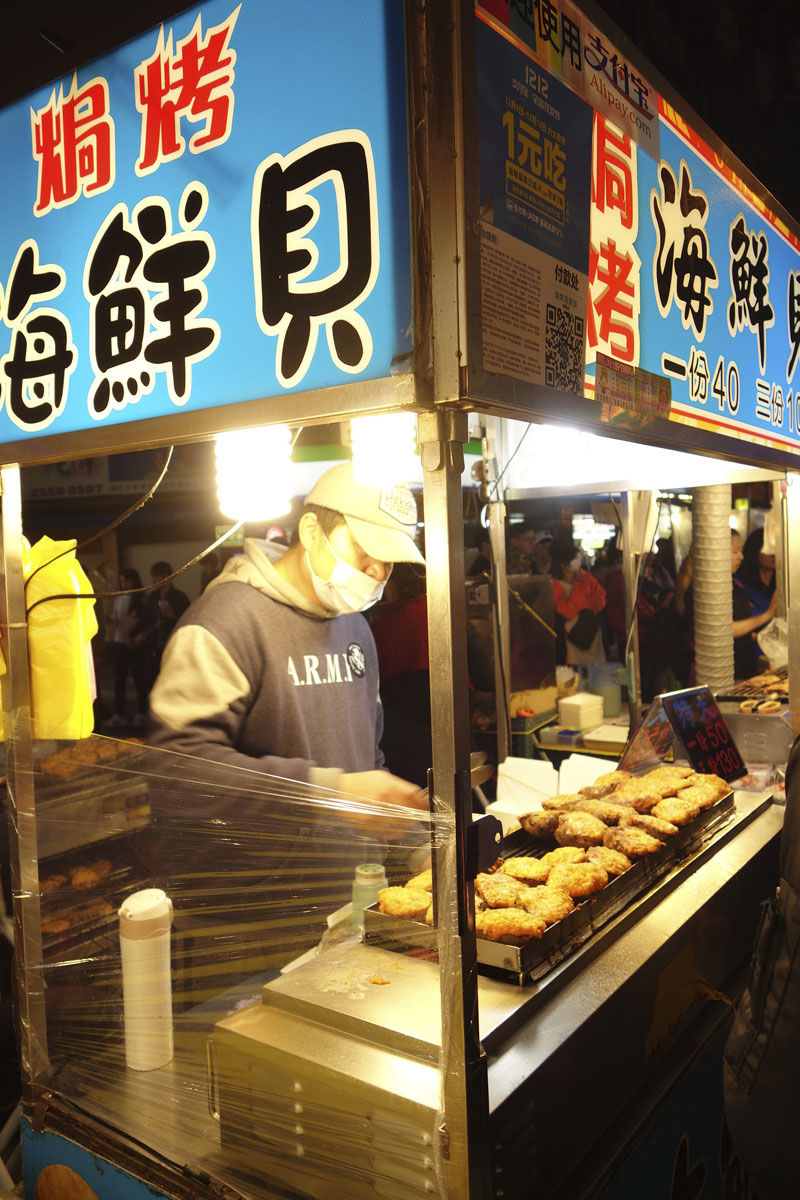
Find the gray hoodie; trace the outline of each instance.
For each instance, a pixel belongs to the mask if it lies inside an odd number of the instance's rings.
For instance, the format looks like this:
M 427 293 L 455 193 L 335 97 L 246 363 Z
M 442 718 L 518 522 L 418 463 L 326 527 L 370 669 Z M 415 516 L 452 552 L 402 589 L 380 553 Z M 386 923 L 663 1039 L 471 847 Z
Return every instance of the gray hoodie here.
M 247 538 L 243 555 L 232 559 L 182 617 L 165 648 L 160 673 L 150 695 L 151 745 L 334 789 L 341 773 L 369 770 L 384 765 L 379 745 L 383 722 L 379 695 L 377 655 L 368 623 L 361 614 L 338 616 L 311 602 L 279 575 L 272 564 L 286 551 L 280 545 Z

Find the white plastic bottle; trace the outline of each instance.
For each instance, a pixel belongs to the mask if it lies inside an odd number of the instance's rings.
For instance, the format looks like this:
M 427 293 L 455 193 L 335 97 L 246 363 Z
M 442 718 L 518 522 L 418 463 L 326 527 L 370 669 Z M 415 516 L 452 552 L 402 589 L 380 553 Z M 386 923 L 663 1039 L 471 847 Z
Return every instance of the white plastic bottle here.
M 173 1057 L 172 992 L 171 986 L 170 935 L 172 919 L 172 903 L 163 890 L 153 888 L 141 890 L 128 897 L 119 908 L 126 1065 L 131 1069 L 147 1071 L 166 1065 Z
M 384 865 L 375 863 L 367 863 L 356 866 L 352 892 L 352 927 L 357 928 L 364 928 L 364 909 L 377 901 L 379 890 L 387 886 L 387 881 Z

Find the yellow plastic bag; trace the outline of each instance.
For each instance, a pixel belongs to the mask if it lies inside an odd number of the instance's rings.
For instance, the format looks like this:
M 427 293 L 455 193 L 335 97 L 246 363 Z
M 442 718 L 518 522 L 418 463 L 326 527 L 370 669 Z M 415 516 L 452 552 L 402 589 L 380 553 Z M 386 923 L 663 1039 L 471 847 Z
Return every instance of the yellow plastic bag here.
M 26 609 L 28 613 L 28 647 L 31 693 L 32 733 L 34 738 L 79 739 L 92 734 L 95 685 L 91 640 L 98 631 L 94 599 L 59 599 L 36 604 L 45 597 L 57 595 L 72 597 L 93 592 L 92 585 L 75 557 L 75 540 L 55 541 L 45 535 L 32 547 L 23 547 L 23 573 L 26 584 Z

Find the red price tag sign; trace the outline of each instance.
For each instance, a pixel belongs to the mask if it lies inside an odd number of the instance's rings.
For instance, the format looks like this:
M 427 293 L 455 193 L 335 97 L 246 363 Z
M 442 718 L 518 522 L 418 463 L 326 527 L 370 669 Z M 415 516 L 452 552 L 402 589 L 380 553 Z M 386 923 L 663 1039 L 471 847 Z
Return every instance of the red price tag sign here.
M 697 772 L 715 774 L 729 782 L 746 774 L 747 769 L 713 695 L 708 687 L 699 687 L 666 694 L 661 697 L 662 706 L 692 765 Z

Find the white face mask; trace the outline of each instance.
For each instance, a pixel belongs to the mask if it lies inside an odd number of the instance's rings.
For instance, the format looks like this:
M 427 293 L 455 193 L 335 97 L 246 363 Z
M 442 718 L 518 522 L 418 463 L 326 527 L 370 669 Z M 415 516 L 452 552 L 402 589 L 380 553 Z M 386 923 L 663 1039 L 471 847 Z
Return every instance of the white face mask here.
M 576 555 L 568 564 L 570 568 L 574 571 L 580 570 L 581 564 L 581 555 Z
M 340 614 L 362 612 L 373 606 L 382 597 L 386 581 L 377 581 L 370 576 L 347 563 L 338 556 L 323 531 L 323 537 L 335 560 L 335 565 L 329 581 L 323 580 L 313 571 L 307 550 L 306 559 L 315 593 L 323 607 Z

